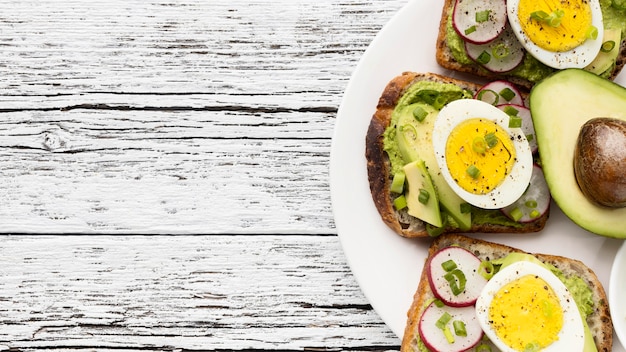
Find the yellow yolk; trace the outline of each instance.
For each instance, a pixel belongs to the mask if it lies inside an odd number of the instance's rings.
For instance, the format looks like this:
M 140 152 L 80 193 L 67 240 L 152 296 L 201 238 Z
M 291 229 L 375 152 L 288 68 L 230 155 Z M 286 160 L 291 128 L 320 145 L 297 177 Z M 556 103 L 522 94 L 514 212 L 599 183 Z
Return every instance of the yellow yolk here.
M 563 310 L 557 297 L 552 288 L 542 279 L 534 275 L 526 275 L 503 286 L 495 295 L 489 307 L 489 321 L 499 338 L 516 351 L 523 351 L 530 346 L 538 347 L 532 351 L 544 348 L 559 339 L 558 335 L 563 326 Z
M 591 8 L 586 0 L 520 0 L 518 7 L 518 18 L 522 29 L 526 34 L 530 40 L 540 47 L 548 51 L 559 52 L 570 50 L 582 44 L 587 38 L 588 32 L 592 25 L 592 21 Z M 531 14 L 537 11 L 542 11 L 549 15 L 559 11 L 563 11 L 563 16 L 558 26 L 554 27 L 544 22 L 535 19 L 531 19 Z
M 495 123 L 485 119 L 475 118 L 466 120 L 454 128 L 447 139 L 445 152 L 447 166 L 453 179 L 466 191 L 475 194 L 487 194 L 503 182 L 512 169 L 515 161 L 515 150 L 513 144 L 505 130 L 500 127 Z

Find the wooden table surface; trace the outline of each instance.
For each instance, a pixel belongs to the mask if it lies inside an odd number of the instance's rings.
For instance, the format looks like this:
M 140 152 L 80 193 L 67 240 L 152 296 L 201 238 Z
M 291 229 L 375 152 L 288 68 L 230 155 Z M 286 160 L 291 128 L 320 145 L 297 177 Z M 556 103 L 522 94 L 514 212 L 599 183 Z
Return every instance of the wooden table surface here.
M 376 34 L 409 0 L 113 0 L 95 1 L 73 0 L 1 0 L 0 23 L 0 351 L 116 352 L 181 351 L 398 351 L 400 340 L 372 309 L 352 274 L 338 238 L 332 212 L 329 179 L 331 139 L 342 95 L 357 63 Z
M 346 85 L 357 62 L 380 28 L 405 4 L 407 0 L 339 1 L 267 0 L 263 1 L 221 0 L 5 1 L 0 19 L 0 232 L 0 350 L 23 351 L 55 350 L 62 351 L 329 350 L 397 350 L 400 341 L 370 307 L 351 273 L 336 233 L 331 208 L 328 171 L 331 140 L 336 114 Z

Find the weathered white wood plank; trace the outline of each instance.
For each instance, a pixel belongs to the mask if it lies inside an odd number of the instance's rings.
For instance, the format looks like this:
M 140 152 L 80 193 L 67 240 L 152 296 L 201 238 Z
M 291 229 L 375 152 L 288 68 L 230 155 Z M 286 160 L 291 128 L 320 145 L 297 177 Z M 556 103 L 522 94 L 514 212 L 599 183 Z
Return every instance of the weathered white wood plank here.
M 5 2 L 0 24 L 0 170 L 0 232 L 93 233 L 334 233 L 328 188 L 328 156 L 334 116 L 350 74 L 359 57 L 379 29 L 402 5 L 402 0 L 370 3 L 323 1 L 191 1 L 175 2 L 115 1 L 95 2 L 73 1 Z
M 398 340 L 380 320 L 361 293 L 348 268 L 337 238 L 332 236 L 129 236 L 4 236 L 0 249 L 0 345 L 16 348 L 61 347 L 101 348 L 132 347 L 191 349 L 279 349 L 376 347 L 382 348 L 397 346 Z

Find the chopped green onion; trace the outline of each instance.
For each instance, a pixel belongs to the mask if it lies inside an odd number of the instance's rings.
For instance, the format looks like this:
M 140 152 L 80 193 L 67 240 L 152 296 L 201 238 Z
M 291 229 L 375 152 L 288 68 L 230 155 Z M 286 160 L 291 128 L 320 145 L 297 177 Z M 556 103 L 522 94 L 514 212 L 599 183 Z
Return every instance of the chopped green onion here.
M 535 11 L 530 14 L 531 19 L 547 24 L 552 27 L 556 27 L 560 26 L 562 18 L 564 17 L 564 10 L 558 9 L 549 14 L 544 11 Z
M 439 329 L 443 330 L 448 323 L 452 318 L 452 317 L 448 312 L 444 312 L 440 318 L 439 318 L 435 324 Z
M 529 134 L 527 135 L 526 136 L 526 137 L 529 143 L 530 142 L 534 140 L 534 136 L 533 134 Z
M 540 347 L 538 343 L 537 342 L 533 342 L 527 344 L 524 349 L 524 352 L 535 352 L 540 351 Z
M 478 270 L 482 277 L 483 275 L 483 277 L 488 280 L 492 278 L 495 273 L 495 268 L 492 262 L 486 260 L 482 260 L 480 264 Z
M 435 299 L 433 303 L 439 308 L 442 308 L 445 304 L 439 299 Z
M 489 20 L 490 10 L 483 10 L 485 11 L 480 11 L 476 12 L 475 17 L 475 19 L 477 23 L 481 23 L 485 22 Z
M 397 172 L 394 176 L 391 184 L 390 189 L 391 192 L 400 194 L 403 193 L 405 180 L 406 180 L 406 176 L 404 172 Z
M 396 210 L 401 210 L 407 207 L 407 201 L 405 196 L 403 195 L 400 196 L 394 199 L 394 206 Z
M 466 327 L 464 322 L 459 320 L 455 320 L 454 322 L 453 320 L 453 325 L 454 331 L 456 336 L 459 336 L 466 337 L 467 335 Z
M 492 148 L 496 146 L 498 142 L 498 138 L 496 137 L 495 133 L 492 132 L 485 135 L 485 140 L 487 144 L 488 148 Z
M 484 65 L 488 63 L 491 59 L 491 55 L 485 51 L 484 51 L 477 57 L 476 61 L 481 64 Z
M 449 272 L 457 268 L 457 264 L 452 260 L 447 260 L 441 264 L 442 268 L 447 272 Z
M 444 233 L 445 229 L 445 226 L 437 227 L 428 223 L 426 223 L 426 230 L 429 236 L 432 237 L 436 237 Z
M 475 25 L 473 26 L 472 26 L 464 30 L 464 34 L 467 35 L 468 35 L 476 31 L 477 29 Z
M 425 119 L 428 114 L 428 112 L 423 108 L 419 106 L 413 110 L 413 115 L 417 121 L 421 122 Z
M 509 105 L 504 108 L 504 112 L 508 114 L 510 116 L 518 116 L 519 112 L 519 110 L 515 108 L 514 107 Z
M 507 101 L 511 101 L 516 95 L 516 93 L 511 89 L 507 87 L 500 91 L 499 94 L 501 96 Z
M 482 343 L 476 347 L 475 352 L 492 352 L 491 347 L 488 345 L 484 343 Z
M 534 200 L 528 200 L 525 202 L 525 206 L 529 208 L 536 208 L 537 206 L 537 202 Z
M 449 327 L 445 327 L 443 330 L 444 335 L 446 338 L 447 342 L 451 344 L 455 342 L 455 339 Z
M 461 203 L 460 206 L 460 212 L 463 214 L 471 213 L 471 205 L 468 203 Z
M 532 19 L 543 22 L 549 19 L 550 15 L 544 11 L 535 11 L 530 14 L 531 19 Z
M 429 192 L 425 189 L 421 189 L 419 190 L 418 201 L 421 203 L 425 205 L 428 203 L 430 196 Z
M 479 176 L 480 172 L 480 170 L 474 165 L 470 165 L 467 169 L 466 171 L 471 178 L 475 179 Z
M 492 49 L 492 55 L 497 59 L 502 59 L 508 56 L 510 53 L 509 47 L 505 44 L 503 43 L 499 43 L 501 44 L 495 45 Z
M 483 154 L 486 152 L 487 148 L 487 143 L 483 137 L 478 136 L 476 137 L 475 137 L 472 143 L 472 148 L 474 152 L 479 154 Z
M 522 124 L 522 118 L 520 117 L 514 116 L 510 116 L 509 120 L 509 124 L 508 127 L 511 128 L 521 128 Z
M 529 214 L 532 219 L 533 217 L 533 219 L 538 217 L 542 214 L 539 211 L 535 209 L 536 210 L 531 211 L 531 213 Z
M 440 110 L 447 102 L 446 96 L 440 95 L 438 96 L 437 96 L 433 104 L 430 104 L 435 108 L 438 110 Z
M 615 41 L 611 40 L 604 42 L 601 46 L 601 52 L 607 53 L 613 50 L 616 44 Z
M 523 214 L 522 210 L 516 207 L 510 213 L 511 218 L 515 221 L 519 221 L 522 218 Z
M 452 293 L 456 296 L 463 292 L 465 290 L 466 282 L 466 278 L 463 272 L 459 269 L 455 269 L 444 275 L 444 279 L 449 283 Z
M 541 301 L 543 315 L 547 317 L 551 317 L 553 313 L 553 305 L 547 300 L 545 299 Z
M 587 30 L 586 37 L 593 40 L 597 39 L 598 35 L 598 29 L 594 26 L 590 26 Z
M 499 95 L 495 91 L 488 89 L 484 89 L 479 92 L 477 96 L 478 100 L 486 101 L 487 100 L 482 97 L 486 94 L 490 94 L 493 95 L 493 102 L 490 103 L 493 105 L 497 105 L 499 101 Z

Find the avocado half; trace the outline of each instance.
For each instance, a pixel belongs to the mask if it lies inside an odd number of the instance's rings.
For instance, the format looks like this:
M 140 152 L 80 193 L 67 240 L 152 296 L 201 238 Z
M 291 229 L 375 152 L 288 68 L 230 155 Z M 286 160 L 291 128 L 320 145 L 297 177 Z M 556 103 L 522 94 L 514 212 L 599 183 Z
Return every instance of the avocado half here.
M 529 99 L 532 116 L 544 174 L 554 200 L 564 213 L 579 226 L 595 234 L 617 238 L 626 238 L 626 208 L 610 208 L 597 205 L 586 198 L 581 191 L 576 180 L 574 170 L 574 154 L 579 131 L 584 123 L 595 117 L 609 117 L 626 120 L 626 88 L 581 69 L 567 69 L 556 73 L 537 84 L 532 88 Z

